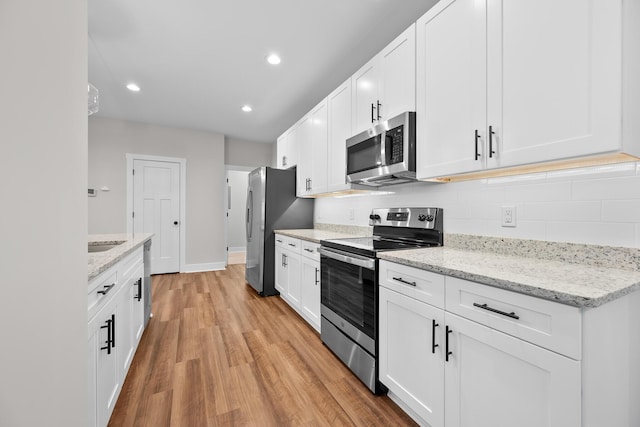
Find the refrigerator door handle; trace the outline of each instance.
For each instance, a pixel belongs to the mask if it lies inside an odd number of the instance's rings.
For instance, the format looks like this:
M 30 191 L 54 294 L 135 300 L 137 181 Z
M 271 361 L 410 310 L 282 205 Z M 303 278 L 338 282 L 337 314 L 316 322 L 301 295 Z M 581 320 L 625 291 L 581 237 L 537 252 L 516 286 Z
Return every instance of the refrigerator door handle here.
M 246 224 L 246 228 L 247 238 L 251 238 L 252 236 L 252 227 L 253 205 L 253 190 L 249 189 L 247 197 L 247 205 Z

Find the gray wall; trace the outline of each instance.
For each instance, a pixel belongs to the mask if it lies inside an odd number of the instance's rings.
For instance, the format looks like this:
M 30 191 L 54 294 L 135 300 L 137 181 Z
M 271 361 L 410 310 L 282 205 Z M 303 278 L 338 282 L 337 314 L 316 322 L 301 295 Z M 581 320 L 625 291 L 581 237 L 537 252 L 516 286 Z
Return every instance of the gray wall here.
M 229 137 L 225 137 L 225 165 L 231 165 L 252 167 L 267 166 L 275 165 L 275 143 L 262 143 L 250 142 Z
M 0 72 L 0 190 L 3 199 L 0 214 L 0 290 L 0 426 L 22 427 L 43 426 L 81 427 L 87 425 L 87 211 L 87 2 L 83 0 L 1 0 L 0 5 L 0 51 L 3 57 Z
M 120 233 L 126 231 L 126 153 L 182 158 L 186 159 L 186 255 L 187 272 L 190 265 L 221 263 L 223 268 L 226 260 L 225 239 L 225 213 L 224 192 L 225 182 L 224 153 L 224 136 L 220 134 L 137 123 L 111 119 L 91 117 L 89 121 L 89 186 L 98 189 L 97 197 L 89 199 L 89 233 Z M 103 186 L 110 187 L 108 192 L 98 191 Z

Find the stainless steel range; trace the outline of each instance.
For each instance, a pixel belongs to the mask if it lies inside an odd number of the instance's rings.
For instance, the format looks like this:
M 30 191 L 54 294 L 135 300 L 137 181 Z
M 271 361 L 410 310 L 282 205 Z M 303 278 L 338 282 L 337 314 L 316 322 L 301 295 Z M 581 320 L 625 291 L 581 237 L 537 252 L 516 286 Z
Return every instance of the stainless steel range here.
M 384 251 L 439 246 L 443 246 L 443 212 L 441 208 L 390 208 L 386 209 L 373 209 L 369 217 L 369 224 L 373 226 L 373 237 L 323 240 L 319 251 L 321 255 L 321 339 L 359 378 L 371 391 L 377 394 L 386 393 L 386 388 L 378 380 L 377 356 L 378 352 L 378 254 Z

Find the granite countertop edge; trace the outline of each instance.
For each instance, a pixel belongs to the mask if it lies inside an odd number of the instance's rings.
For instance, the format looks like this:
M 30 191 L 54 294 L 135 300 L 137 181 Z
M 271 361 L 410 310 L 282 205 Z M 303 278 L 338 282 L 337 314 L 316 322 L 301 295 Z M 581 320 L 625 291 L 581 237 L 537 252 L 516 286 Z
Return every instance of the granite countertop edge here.
M 130 234 L 123 233 L 119 234 L 93 234 L 88 236 L 88 245 L 95 244 L 115 244 L 122 241 L 125 242 L 110 250 L 102 252 L 89 253 L 88 260 L 88 280 L 89 282 L 141 246 L 153 237 L 154 233 L 144 233 L 132 235 Z
M 628 271 L 621 271 L 627 276 L 634 276 L 623 280 L 625 283 L 612 290 L 592 289 L 598 295 L 592 296 L 584 295 L 585 292 L 572 292 L 561 289 L 565 284 L 565 280 L 559 279 L 554 283 L 553 279 L 548 278 L 557 272 L 551 270 L 545 270 L 549 275 L 546 279 L 548 287 L 537 286 L 504 277 L 512 274 L 508 267 L 501 271 L 498 260 L 495 275 L 482 274 L 471 271 L 477 264 L 469 263 L 467 267 L 454 268 L 427 261 L 423 259 L 417 260 L 409 258 L 422 251 L 433 251 L 434 248 L 388 252 L 379 255 L 380 259 L 440 274 L 532 296 L 580 308 L 594 308 L 624 296 L 640 289 L 640 271 L 632 274 Z M 549 261 L 532 258 L 512 257 L 502 256 L 508 258 L 516 264 L 529 265 L 536 264 L 545 265 Z M 585 271 L 591 270 L 604 274 L 609 271 L 615 273 L 617 269 L 604 269 L 583 265 Z M 585 283 L 582 290 L 588 291 L 592 290 L 589 284 Z M 557 262 L 557 266 L 560 270 L 567 263 Z M 447 249 L 449 252 L 456 251 L 463 257 L 465 252 Z M 496 254 L 484 253 L 485 256 L 496 256 Z
M 319 244 L 321 240 L 355 237 L 359 235 L 327 230 L 313 229 L 280 229 L 274 230 L 274 234 L 278 234 L 311 242 Z

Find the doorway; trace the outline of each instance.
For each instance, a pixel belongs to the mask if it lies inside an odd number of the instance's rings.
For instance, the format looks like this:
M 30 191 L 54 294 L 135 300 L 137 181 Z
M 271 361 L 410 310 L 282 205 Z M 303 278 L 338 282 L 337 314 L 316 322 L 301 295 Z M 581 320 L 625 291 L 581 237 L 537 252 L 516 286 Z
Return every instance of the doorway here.
M 186 160 L 182 159 L 143 155 L 127 154 L 127 209 L 128 221 L 127 232 L 132 233 L 154 233 L 151 248 L 151 274 L 173 273 L 182 271 L 184 266 L 185 216 L 184 196 L 185 190 Z
M 246 203 L 249 172 L 256 168 L 250 167 L 227 166 L 227 222 L 226 226 L 227 232 L 227 245 L 228 249 L 227 258 L 227 264 L 244 264 L 246 260 L 246 229 L 245 225 L 246 215 Z

